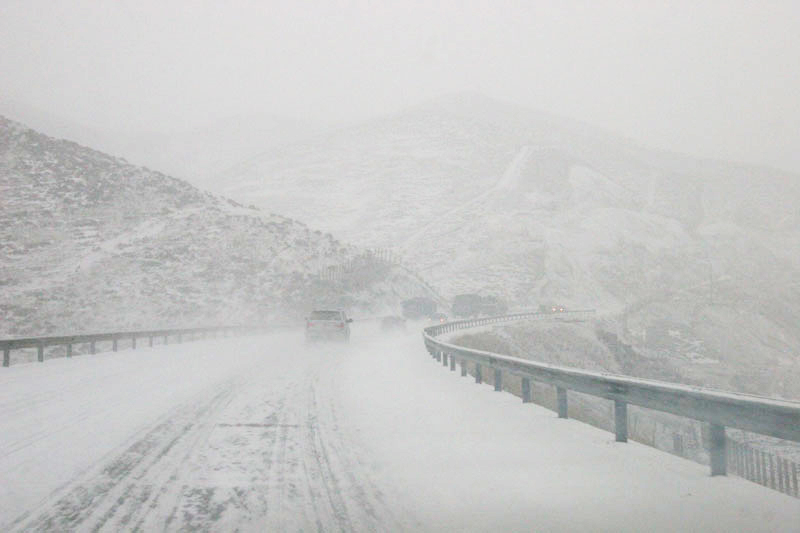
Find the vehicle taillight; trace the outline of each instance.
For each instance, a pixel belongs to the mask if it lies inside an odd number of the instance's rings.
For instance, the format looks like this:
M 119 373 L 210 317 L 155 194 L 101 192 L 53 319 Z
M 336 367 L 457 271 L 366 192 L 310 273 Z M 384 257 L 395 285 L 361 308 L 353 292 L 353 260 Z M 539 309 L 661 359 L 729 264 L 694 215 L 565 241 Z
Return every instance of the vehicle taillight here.
M 342 322 L 341 324 L 340 322 L 337 326 L 337 327 L 342 328 L 344 327 L 344 323 Z

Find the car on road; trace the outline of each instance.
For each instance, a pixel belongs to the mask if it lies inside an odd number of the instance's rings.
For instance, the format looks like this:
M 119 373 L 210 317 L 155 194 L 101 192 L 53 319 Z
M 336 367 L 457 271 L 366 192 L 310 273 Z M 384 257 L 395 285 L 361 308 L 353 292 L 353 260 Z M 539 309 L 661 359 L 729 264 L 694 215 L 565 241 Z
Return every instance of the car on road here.
M 306 319 L 305 337 L 307 342 L 323 340 L 337 340 L 345 342 L 349 342 L 350 334 L 350 328 L 349 324 L 352 323 L 352 319 L 347 317 L 344 311 L 340 310 L 314 310 Z
M 539 313 L 562 313 L 567 311 L 566 307 L 562 305 L 550 304 L 540 304 L 539 309 Z
M 447 322 L 448 318 L 446 314 L 444 313 L 434 313 L 430 318 L 432 323 L 442 323 Z

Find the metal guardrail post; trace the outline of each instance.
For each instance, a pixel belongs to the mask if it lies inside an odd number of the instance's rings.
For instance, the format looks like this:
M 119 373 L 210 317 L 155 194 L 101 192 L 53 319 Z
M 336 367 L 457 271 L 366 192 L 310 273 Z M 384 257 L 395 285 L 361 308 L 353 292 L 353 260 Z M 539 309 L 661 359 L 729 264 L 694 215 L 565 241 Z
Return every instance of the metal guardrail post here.
M 136 350 L 136 342 L 137 338 L 135 334 L 133 334 L 132 337 L 132 349 Z
M 40 342 L 37 346 L 37 358 L 38 362 L 43 362 L 44 360 L 44 345 Z
M 727 475 L 727 465 L 726 440 L 725 427 L 717 424 L 710 424 L 710 451 L 711 476 L 723 475 Z
M 558 417 L 566 419 L 568 415 L 567 390 L 562 387 L 556 387 L 557 395 L 557 407 Z
M 3 367 L 9 367 L 10 365 L 10 348 L 6 347 L 4 347 L 3 352 Z
M 768 454 L 770 485 L 769 483 L 770 488 L 776 488 L 775 473 L 775 467 L 772 454 Z
M 751 456 L 749 448 L 744 445 L 740 445 L 739 448 L 740 462 L 742 463 L 741 468 L 741 472 L 743 473 L 743 477 L 750 480 L 752 479 L 752 467 Z
M 118 340 L 116 336 L 114 336 L 112 340 L 112 351 L 114 352 L 118 351 Z
M 482 383 L 482 368 L 480 364 L 476 362 L 475 369 L 475 381 L 478 385 Z
M 532 403 L 531 390 L 531 383 L 529 378 L 522 378 L 521 383 L 522 395 L 522 399 L 523 403 Z
M 768 461 L 767 457 L 768 457 L 767 453 L 763 451 L 757 452 L 761 455 L 762 475 L 762 485 L 769 487 L 769 476 Z
M 442 351 L 441 353 L 441 357 L 443 366 L 448 366 L 448 356 L 447 352 Z
M 167 345 L 168 343 L 168 335 L 164 335 L 164 344 Z
M 71 344 L 67 344 L 66 353 L 66 357 L 71 358 L 73 354 L 72 353 L 72 344 L 70 343 Z
M 627 442 L 628 438 L 627 403 L 619 400 L 615 400 L 614 403 L 615 427 L 615 432 L 616 442 Z
M 91 341 L 90 344 L 90 354 L 95 354 L 96 352 L 96 346 L 95 341 Z
M 467 376 L 467 364 L 466 360 L 462 359 L 460 363 L 461 369 L 461 376 L 463 377 Z
M 494 390 L 500 392 L 502 391 L 502 370 L 498 368 L 494 368 Z
M 456 359 L 454 354 L 450 354 L 450 371 L 455 371 L 456 369 Z

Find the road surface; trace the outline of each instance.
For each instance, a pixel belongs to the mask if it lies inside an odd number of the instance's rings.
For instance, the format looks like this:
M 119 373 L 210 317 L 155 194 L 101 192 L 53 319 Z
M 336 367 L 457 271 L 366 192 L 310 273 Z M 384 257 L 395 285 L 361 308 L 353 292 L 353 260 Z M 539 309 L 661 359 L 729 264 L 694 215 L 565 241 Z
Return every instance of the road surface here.
M 707 468 L 634 443 L 616 444 L 612 435 L 572 420 L 559 420 L 553 413 L 457 375 L 429 359 L 416 329 L 405 335 L 383 336 L 358 323 L 350 344 L 305 345 L 298 330 L 256 337 L 213 340 L 13 366 L 0 373 L 0 531 L 117 531 L 124 530 L 275 531 L 529 530 L 657 531 L 789 531 L 800 522 L 800 501 L 735 478 L 708 477 Z

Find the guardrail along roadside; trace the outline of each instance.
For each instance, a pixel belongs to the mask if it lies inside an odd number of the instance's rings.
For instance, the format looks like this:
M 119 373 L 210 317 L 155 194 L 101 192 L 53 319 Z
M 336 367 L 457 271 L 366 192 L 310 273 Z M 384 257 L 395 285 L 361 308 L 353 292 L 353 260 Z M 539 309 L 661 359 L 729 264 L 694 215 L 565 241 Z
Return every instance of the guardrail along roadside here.
M 616 441 L 628 442 L 628 404 L 696 420 L 709 424 L 709 452 L 711 476 L 726 475 L 730 467 L 733 473 L 798 497 L 798 464 L 758 453 L 735 442 L 728 447 L 726 427 L 800 443 L 800 402 L 789 401 L 652 380 L 558 366 L 496 353 L 466 348 L 436 338 L 454 331 L 521 320 L 561 319 L 566 320 L 585 319 L 595 315 L 593 310 L 553 313 L 526 313 L 461 320 L 424 328 L 423 342 L 432 357 L 454 372 L 460 364 L 462 377 L 467 375 L 467 363 L 473 364 L 475 381 L 482 384 L 485 370 L 487 378 L 493 379 L 495 391 L 503 391 L 503 375 L 512 375 L 521 378 L 522 402 L 531 403 L 531 381 L 555 387 L 557 413 L 560 418 L 568 418 L 568 392 L 578 392 L 613 402 L 613 425 Z
M 167 344 L 171 341 L 179 343 L 186 341 L 222 336 L 243 335 L 271 331 L 283 326 L 213 326 L 209 327 L 109 332 L 104 333 L 6 339 L 0 340 L 0 348 L 3 352 L 2 367 L 9 367 L 11 363 L 11 350 L 33 348 L 37 348 L 37 362 L 45 362 L 45 348 L 59 346 L 66 346 L 66 357 L 72 357 L 74 345 L 84 345 L 88 347 L 87 353 L 94 355 L 97 351 L 97 344 L 102 342 L 110 343 L 111 351 L 117 352 L 121 341 L 130 341 L 131 349 L 137 349 L 137 343 L 146 339 L 149 347 L 154 345 L 154 340 L 162 340 L 162 344 Z

